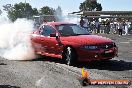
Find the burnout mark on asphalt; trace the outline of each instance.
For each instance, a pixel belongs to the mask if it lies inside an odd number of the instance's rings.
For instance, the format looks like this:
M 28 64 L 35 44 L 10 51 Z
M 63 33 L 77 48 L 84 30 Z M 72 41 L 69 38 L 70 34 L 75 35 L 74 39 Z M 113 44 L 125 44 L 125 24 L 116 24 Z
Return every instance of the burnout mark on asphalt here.
M 115 40 L 117 39 L 113 39 L 111 40 Z
M 21 88 L 19 87 L 8 85 L 0 85 L 0 88 Z
M 2 63 L 0 63 L 0 65 L 6 65 L 8 64 Z

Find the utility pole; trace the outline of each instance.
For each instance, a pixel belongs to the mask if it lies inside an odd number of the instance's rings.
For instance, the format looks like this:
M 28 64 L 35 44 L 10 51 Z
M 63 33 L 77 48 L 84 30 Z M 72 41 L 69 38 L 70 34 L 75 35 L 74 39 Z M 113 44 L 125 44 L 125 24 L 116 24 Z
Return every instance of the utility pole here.
M 26 6 L 26 0 L 25 1 L 25 16 L 27 19 L 27 15 Z
M 1 8 L 0 10 L 0 16 L 2 13 Z

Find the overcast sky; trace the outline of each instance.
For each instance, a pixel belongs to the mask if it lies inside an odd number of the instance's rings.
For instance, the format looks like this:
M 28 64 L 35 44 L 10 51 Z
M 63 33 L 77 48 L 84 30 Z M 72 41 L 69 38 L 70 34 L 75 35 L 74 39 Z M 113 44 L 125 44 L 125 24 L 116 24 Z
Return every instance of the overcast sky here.
M 27 3 L 29 3 L 34 7 L 38 8 L 39 9 L 44 6 L 48 6 L 54 8 L 58 8 L 56 7 L 61 6 L 62 9 L 64 13 L 69 13 L 74 11 L 78 11 L 79 9 L 79 7 L 80 3 L 84 1 L 85 0 L 26 0 Z M 132 0 L 98 0 L 98 2 L 102 4 L 103 10 L 117 10 L 115 11 L 122 10 L 127 10 L 132 11 Z M 24 2 L 25 2 L 25 0 L 0 0 L 0 9 L 4 9 L 1 7 L 6 4 L 10 4 L 14 5 L 15 3 Z

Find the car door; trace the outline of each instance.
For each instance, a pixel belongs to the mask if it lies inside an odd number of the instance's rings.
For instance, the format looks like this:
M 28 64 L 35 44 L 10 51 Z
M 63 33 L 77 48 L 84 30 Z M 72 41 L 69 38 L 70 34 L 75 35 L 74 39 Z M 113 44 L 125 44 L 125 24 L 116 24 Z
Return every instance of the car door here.
M 35 34 L 32 34 L 31 38 L 33 49 L 34 47 L 35 52 L 40 53 L 38 54 L 46 53 L 44 45 L 45 44 L 44 40 L 46 39 L 43 39 L 47 37 L 44 37 L 41 33 L 43 29 L 43 27 L 42 27 L 35 32 L 33 33 Z
M 51 36 L 49 35 L 54 33 L 55 35 L 56 31 L 52 26 L 48 25 L 44 25 L 43 30 L 41 33 L 41 34 L 43 38 L 41 38 L 42 46 L 42 48 L 43 46 L 47 54 L 53 54 L 57 55 L 61 53 L 61 49 L 59 45 L 57 39 L 56 41 L 56 37 L 49 37 Z

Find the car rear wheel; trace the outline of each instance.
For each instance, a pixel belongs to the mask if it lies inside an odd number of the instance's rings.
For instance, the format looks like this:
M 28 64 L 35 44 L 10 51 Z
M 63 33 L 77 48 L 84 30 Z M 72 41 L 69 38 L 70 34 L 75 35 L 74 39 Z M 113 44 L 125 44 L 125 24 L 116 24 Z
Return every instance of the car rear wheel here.
M 70 47 L 67 47 L 64 51 L 63 57 L 64 63 L 70 66 L 70 65 L 74 65 L 75 63 L 76 61 L 77 63 L 77 55 L 74 49 Z

